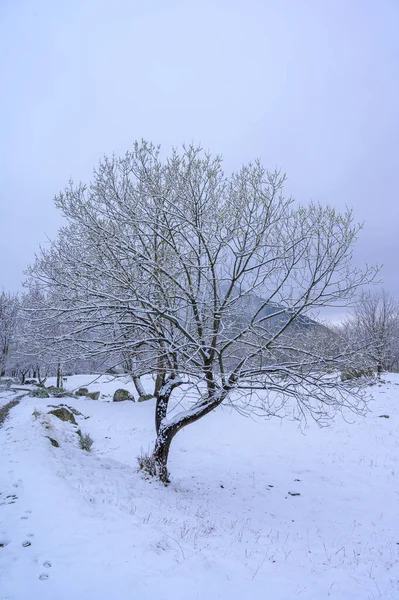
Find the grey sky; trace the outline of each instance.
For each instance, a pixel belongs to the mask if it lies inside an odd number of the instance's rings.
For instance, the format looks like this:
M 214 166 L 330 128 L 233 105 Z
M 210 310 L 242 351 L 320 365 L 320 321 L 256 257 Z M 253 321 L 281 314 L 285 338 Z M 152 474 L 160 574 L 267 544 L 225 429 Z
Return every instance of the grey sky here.
M 70 0 L 0 0 L 0 204 L 0 289 L 18 290 L 23 270 L 47 235 L 53 238 L 61 221 L 53 205 L 53 197 L 69 180 L 89 180 L 92 169 L 102 154 L 123 153 L 137 137 L 161 143 L 165 150 L 184 141 L 201 142 L 205 148 L 224 155 L 227 171 L 258 156 L 268 167 L 281 166 L 288 174 L 287 192 L 302 202 L 312 199 L 340 207 L 353 206 L 357 219 L 366 223 L 356 251 L 356 262 L 383 263 L 384 288 L 399 296 L 399 204 L 397 179 L 399 158 L 399 0 L 226 0 L 200 1 Z

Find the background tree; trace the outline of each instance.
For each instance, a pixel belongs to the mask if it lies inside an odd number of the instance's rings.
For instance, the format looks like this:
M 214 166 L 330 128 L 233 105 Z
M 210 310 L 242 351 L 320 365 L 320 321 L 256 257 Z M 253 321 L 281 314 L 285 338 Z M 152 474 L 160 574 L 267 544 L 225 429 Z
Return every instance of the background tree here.
M 363 349 L 362 354 L 368 367 L 376 371 L 379 377 L 384 370 L 392 370 L 398 365 L 399 357 L 399 305 L 392 295 L 383 290 L 377 291 L 364 291 L 353 309 L 350 317 L 345 326 L 348 336 L 357 338 Z
M 18 294 L 2 292 L 0 295 L 0 376 L 4 376 L 6 373 L 10 353 L 14 351 L 14 346 L 16 339 L 17 328 L 18 324 L 19 298 Z
M 358 270 L 351 266 L 352 248 L 359 230 L 349 210 L 342 216 L 332 208 L 311 204 L 303 208 L 283 196 L 284 175 L 268 171 L 257 161 L 226 178 L 221 161 L 192 146 L 173 152 L 170 158 L 162 161 L 159 148 L 147 143 L 138 144 L 121 159 L 103 159 L 90 186 L 71 184 L 55 201 L 68 221 L 50 250 L 43 250 L 30 270 L 31 280 L 51 294 L 52 306 L 46 318 L 66 325 L 71 340 L 82 350 L 99 353 L 122 348 L 135 354 L 137 373 L 157 372 L 159 377 L 155 415 L 156 443 L 146 468 L 168 482 L 167 462 L 171 441 L 178 431 L 209 413 L 227 399 L 246 412 L 254 410 L 269 414 L 284 411 L 287 400 L 294 400 L 299 415 L 309 414 L 321 424 L 343 407 L 359 410 L 365 398 L 358 384 L 345 384 L 337 377 L 325 376 L 326 371 L 341 368 L 348 356 L 342 347 L 332 350 L 328 343 L 318 348 L 303 342 L 307 311 L 350 302 L 361 286 L 373 279 L 374 269 Z M 196 389 L 197 397 L 188 408 L 169 414 L 168 409 L 175 388 Z M 65 341 L 65 336 L 50 339 L 54 345 Z M 115 322 L 121 335 L 115 340 Z M 134 330 L 136 337 L 122 334 Z
M 21 301 L 15 357 L 18 371 L 23 383 L 27 375 L 38 380 L 39 385 L 44 386 L 48 376 L 57 376 L 56 387 L 62 387 L 64 366 L 68 365 L 66 347 L 71 343 L 63 340 L 63 329 L 56 319 L 48 317 L 53 308 L 54 303 L 50 292 L 46 294 L 33 282 L 30 288 L 22 297 Z M 58 341 L 56 347 L 49 342 L 55 337 Z

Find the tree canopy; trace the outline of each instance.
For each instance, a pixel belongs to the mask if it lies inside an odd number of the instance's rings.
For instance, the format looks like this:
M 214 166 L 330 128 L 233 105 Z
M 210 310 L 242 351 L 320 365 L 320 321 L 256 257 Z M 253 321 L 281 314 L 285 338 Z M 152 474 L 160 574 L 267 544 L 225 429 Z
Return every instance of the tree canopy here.
M 158 375 L 156 417 L 157 440 L 150 468 L 167 481 L 166 463 L 171 440 L 181 428 L 207 414 L 228 398 L 247 395 L 246 409 L 272 412 L 293 397 L 301 414 L 306 412 L 321 421 L 345 405 L 357 410 L 363 400 L 359 386 L 351 386 L 330 374 L 350 360 L 351 351 L 336 343 L 329 332 L 306 319 L 306 314 L 324 307 L 349 304 L 360 290 L 376 274 L 374 268 L 357 269 L 352 266 L 352 250 L 360 228 L 349 209 L 343 214 L 315 203 L 302 207 L 283 195 L 284 175 L 266 170 L 257 160 L 229 176 L 224 173 L 221 157 L 214 157 L 195 146 L 184 147 L 164 160 L 159 147 L 142 141 L 122 158 L 104 158 L 96 170 L 91 184 L 70 185 L 56 197 L 56 204 L 68 221 L 49 249 L 43 249 L 30 269 L 30 283 L 40 288 L 46 301 L 37 306 L 49 326 L 48 342 L 59 354 L 75 352 L 81 356 L 114 356 L 116 363 L 128 357 L 135 377 L 155 371 Z M 175 387 L 193 385 L 199 393 L 196 401 L 187 409 L 168 417 L 169 399 Z M 253 399 L 256 391 L 264 391 L 266 395 Z

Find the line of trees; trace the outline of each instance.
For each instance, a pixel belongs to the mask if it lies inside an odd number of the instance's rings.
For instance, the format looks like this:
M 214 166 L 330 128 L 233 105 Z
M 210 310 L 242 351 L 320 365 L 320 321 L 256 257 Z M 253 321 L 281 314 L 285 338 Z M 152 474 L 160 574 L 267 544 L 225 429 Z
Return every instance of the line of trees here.
M 49 334 L 47 320 L 39 318 L 38 314 L 33 319 L 31 310 L 33 306 L 37 306 L 40 301 L 40 294 L 34 287 L 23 294 L 6 292 L 0 293 L 0 376 L 18 378 L 23 384 L 27 378 L 34 378 L 43 384 L 48 376 L 58 374 L 59 384 L 62 376 L 61 362 L 52 351 L 51 347 L 46 341 L 46 336 Z M 62 362 L 62 366 L 71 374 L 81 372 L 92 372 L 102 367 L 94 361 L 87 361 L 76 359 L 69 362 Z
M 139 390 L 141 376 L 156 373 L 155 446 L 144 467 L 166 483 L 168 479 L 167 461 L 172 440 L 181 429 L 205 416 L 227 400 L 242 410 L 273 414 L 283 410 L 287 401 L 293 400 L 299 415 L 310 415 L 321 424 L 343 408 L 362 410 L 365 398 L 362 380 L 342 381 L 336 374 L 360 361 L 368 365 L 374 361 L 378 371 L 384 368 L 393 351 L 393 321 L 386 321 L 384 334 L 377 338 L 377 328 L 371 334 L 366 317 L 357 312 L 344 331 L 333 333 L 306 317 L 310 312 L 330 306 L 352 304 L 365 285 L 373 280 L 376 270 L 370 267 L 362 271 L 352 266 L 352 251 L 360 227 L 354 223 L 351 211 L 340 214 L 332 208 L 318 205 L 299 206 L 282 194 L 285 178 L 279 171 L 268 172 L 258 161 L 227 177 L 220 157 L 214 157 L 191 145 L 163 160 L 159 148 L 142 141 L 122 158 L 105 158 L 98 167 L 90 185 L 72 184 L 56 197 L 56 205 L 67 221 L 50 247 L 40 251 L 29 270 L 24 307 L 23 343 L 33 343 L 37 356 L 52 357 L 52 367 L 84 361 L 126 369 L 131 374 Z M 189 389 L 196 392 L 195 401 L 171 416 L 168 409 L 173 395 Z M 386 310 L 392 312 L 387 295 L 383 294 Z M 369 296 L 364 294 L 359 306 L 366 307 Z M 390 337 L 391 348 L 379 352 Z
M 32 377 L 40 380 L 42 376 L 56 375 L 61 362 L 63 372 L 69 374 L 107 370 L 116 374 L 126 373 L 132 377 L 139 395 L 145 395 L 140 381 L 139 364 L 137 360 L 140 350 L 133 352 L 128 341 L 134 334 L 133 329 L 119 341 L 116 325 L 113 335 L 116 348 L 98 352 L 98 339 L 91 344 L 87 339 L 85 352 L 76 352 L 75 339 L 65 339 L 65 348 L 58 359 L 48 348 L 48 320 L 44 319 L 42 325 L 36 318 L 32 318 L 32 311 L 41 310 L 47 303 L 36 288 L 23 294 L 1 292 L 0 300 L 0 376 L 19 377 L 23 383 L 26 377 Z M 327 340 L 331 348 L 345 339 L 346 349 L 351 344 L 357 351 L 351 355 L 352 371 L 372 371 L 379 375 L 384 371 L 399 372 L 399 305 L 394 297 L 383 289 L 369 291 L 363 291 L 343 322 L 336 326 L 317 328 L 314 321 L 302 322 L 304 328 L 300 333 L 303 345 L 306 339 L 307 346 L 325 344 Z M 291 324 L 289 334 L 291 338 L 298 335 Z M 157 378 L 154 389 L 155 396 L 160 386 Z M 262 301 L 254 295 L 251 303 Z M 275 310 L 271 314 L 275 320 L 277 314 Z

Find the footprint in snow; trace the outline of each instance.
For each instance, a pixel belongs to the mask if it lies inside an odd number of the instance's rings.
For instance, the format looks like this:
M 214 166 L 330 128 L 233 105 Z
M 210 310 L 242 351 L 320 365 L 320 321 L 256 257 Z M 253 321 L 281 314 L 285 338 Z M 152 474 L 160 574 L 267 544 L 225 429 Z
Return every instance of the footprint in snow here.
M 43 567 L 48 568 L 50 568 L 52 566 L 50 561 L 44 561 L 43 563 Z
M 39 576 L 39 580 L 45 580 L 49 579 L 49 574 L 47 573 L 41 573 Z
M 0 505 L 13 504 L 19 498 L 14 494 L 8 494 L 0 503 Z

